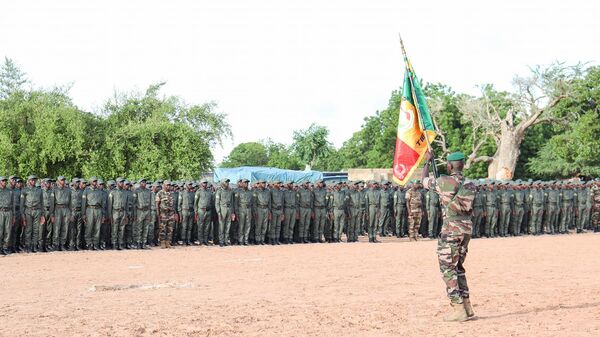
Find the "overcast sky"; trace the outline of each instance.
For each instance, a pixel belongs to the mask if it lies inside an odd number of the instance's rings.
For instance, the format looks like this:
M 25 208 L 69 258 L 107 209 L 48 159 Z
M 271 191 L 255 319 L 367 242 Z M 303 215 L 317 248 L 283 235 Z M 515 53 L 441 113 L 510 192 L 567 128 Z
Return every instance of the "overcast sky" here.
M 375 1 L 310 1 L 257 1 L 251 0 L 229 1 L 76 1 L 16 1 L 0 0 L 0 57 L 6 56 L 16 61 L 35 84 L 46 87 L 72 83 L 71 96 L 80 108 L 94 112 L 116 90 L 145 89 L 151 82 L 168 81 L 163 93 L 182 96 L 188 103 L 217 102 L 220 111 L 227 113 L 235 138 L 214 151 L 218 162 L 238 143 L 266 138 L 289 144 L 294 130 L 308 127 L 312 122 L 329 127 L 334 145 L 339 146 L 361 127 L 362 118 L 386 107 L 391 92 L 402 84 L 403 68 L 398 38 L 400 32 L 416 72 L 424 81 L 445 83 L 459 92 L 477 93 L 477 84 L 492 83 L 501 89 L 510 89 L 513 75 L 527 73 L 528 66 L 560 60 L 572 63 L 586 60 L 596 65 L 600 54 L 600 3 L 593 1 Z

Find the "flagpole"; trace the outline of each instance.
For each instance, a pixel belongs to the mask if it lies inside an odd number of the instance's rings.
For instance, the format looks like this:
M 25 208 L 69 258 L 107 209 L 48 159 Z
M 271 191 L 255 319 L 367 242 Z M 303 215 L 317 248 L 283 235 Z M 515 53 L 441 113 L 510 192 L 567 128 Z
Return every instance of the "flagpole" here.
M 409 78 L 411 86 L 411 92 L 416 110 L 419 117 L 419 125 L 425 136 L 426 143 L 428 148 L 428 150 L 431 154 L 431 160 L 433 172 L 435 177 L 439 177 L 439 175 L 435 161 L 435 155 L 431 146 L 428 135 L 427 131 L 424 126 L 421 113 L 416 95 L 414 90 L 413 77 L 413 73 L 410 68 L 408 58 L 404 46 L 403 41 L 399 33 L 400 42 L 403 55 L 405 63 L 405 71 L 409 71 Z

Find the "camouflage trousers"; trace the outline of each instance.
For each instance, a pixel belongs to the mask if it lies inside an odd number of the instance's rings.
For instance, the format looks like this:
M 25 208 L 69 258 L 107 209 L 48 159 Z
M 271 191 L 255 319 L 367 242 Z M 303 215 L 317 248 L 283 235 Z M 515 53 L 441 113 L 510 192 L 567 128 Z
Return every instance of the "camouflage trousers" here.
M 165 214 L 161 213 L 161 216 L 159 222 L 159 228 L 158 235 L 159 241 L 164 241 L 171 242 L 172 238 L 174 224 L 175 222 L 173 218 L 173 214 Z
M 600 230 L 600 206 L 595 206 L 592 208 L 591 215 L 591 227 L 597 230 Z
M 469 298 L 469 291 L 465 274 L 465 270 L 463 265 L 468 251 L 468 246 L 471 236 L 467 234 L 455 234 L 441 233 L 438 242 L 437 252 L 441 275 L 446 286 L 447 294 L 452 303 L 458 304 L 462 303 L 464 298 Z
M 418 211 L 413 211 L 408 214 L 408 234 L 409 238 L 416 238 L 419 232 L 420 226 L 422 219 L 422 211 L 420 210 Z

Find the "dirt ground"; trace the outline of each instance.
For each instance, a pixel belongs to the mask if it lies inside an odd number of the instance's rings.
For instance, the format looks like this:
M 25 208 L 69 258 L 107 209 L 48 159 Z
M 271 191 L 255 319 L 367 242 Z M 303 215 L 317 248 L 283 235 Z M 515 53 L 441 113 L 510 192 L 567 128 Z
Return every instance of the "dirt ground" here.
M 471 241 L 466 267 L 474 308 L 478 319 L 464 323 L 444 324 L 442 317 L 449 307 L 437 265 L 434 241 L 428 240 L 412 243 L 400 239 L 388 239 L 382 244 L 354 243 L 245 247 L 193 247 L 145 251 L 59 252 L 40 254 L 21 254 L 0 258 L 0 336 L 339 336 L 600 336 L 600 235 L 599 234 L 482 239 Z

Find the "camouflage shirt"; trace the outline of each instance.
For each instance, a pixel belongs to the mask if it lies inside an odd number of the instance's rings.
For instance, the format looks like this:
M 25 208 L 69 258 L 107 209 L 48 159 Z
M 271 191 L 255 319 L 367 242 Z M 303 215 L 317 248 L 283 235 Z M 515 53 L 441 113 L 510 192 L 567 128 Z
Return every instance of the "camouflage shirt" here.
M 429 177 L 423 179 L 424 188 L 433 189 L 439 194 L 442 207 L 443 223 L 441 233 L 448 235 L 454 235 L 471 234 L 472 230 L 472 223 L 473 203 L 476 189 L 472 183 L 466 182 L 464 177 L 459 173 L 454 173 L 450 176 L 442 176 L 436 179 Z

